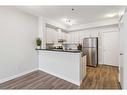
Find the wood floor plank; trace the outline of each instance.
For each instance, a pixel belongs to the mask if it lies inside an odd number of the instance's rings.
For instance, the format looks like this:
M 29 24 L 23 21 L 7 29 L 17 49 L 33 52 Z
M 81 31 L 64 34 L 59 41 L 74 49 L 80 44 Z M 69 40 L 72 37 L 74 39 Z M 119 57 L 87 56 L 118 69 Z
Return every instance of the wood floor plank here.
M 12 80 L 8 81 L 4 83 L 0 84 L 0 89 L 121 89 L 120 82 L 119 84 L 118 78 L 118 74 L 119 72 L 117 67 L 110 66 L 104 65 L 100 65 L 96 68 L 91 67 L 87 67 L 87 69 L 86 73 L 87 73 L 86 77 L 83 81 L 80 87 L 74 84 L 59 78 L 49 74 L 42 71 L 35 71 L 25 75 Z
M 91 67 L 87 67 L 87 75 L 80 88 L 83 89 L 120 89 L 120 84 L 118 80 L 118 67 L 109 66 L 105 65 L 100 65 L 96 68 Z

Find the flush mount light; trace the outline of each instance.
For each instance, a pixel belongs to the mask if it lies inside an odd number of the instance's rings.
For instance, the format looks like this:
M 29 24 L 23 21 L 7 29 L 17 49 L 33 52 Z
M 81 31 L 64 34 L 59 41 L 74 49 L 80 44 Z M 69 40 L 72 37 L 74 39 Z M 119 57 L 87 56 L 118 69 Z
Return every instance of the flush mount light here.
M 64 20 L 67 22 L 65 23 L 70 23 L 72 21 L 69 19 Z
M 62 20 L 65 24 L 70 25 L 76 24 L 75 23 L 75 21 L 68 18 L 63 18 Z
M 68 25 L 72 25 L 72 21 L 69 19 L 65 19 L 65 21 Z
M 67 17 L 63 19 L 64 22 L 69 25 L 73 25 L 74 23 L 75 22 L 71 19 L 74 17 L 71 17 L 75 14 L 73 14 L 74 12 L 74 8 L 72 8 L 71 11 L 71 16 Z

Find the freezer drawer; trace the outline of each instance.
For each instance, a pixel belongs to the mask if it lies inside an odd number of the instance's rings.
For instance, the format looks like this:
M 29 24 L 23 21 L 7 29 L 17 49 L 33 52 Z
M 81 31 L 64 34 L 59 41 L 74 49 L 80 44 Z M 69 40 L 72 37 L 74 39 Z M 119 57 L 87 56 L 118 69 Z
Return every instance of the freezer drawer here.
M 85 49 L 87 56 L 87 64 L 88 66 L 92 66 L 96 67 L 98 64 L 98 54 L 97 56 L 98 52 L 97 54 L 97 48 L 87 48 Z

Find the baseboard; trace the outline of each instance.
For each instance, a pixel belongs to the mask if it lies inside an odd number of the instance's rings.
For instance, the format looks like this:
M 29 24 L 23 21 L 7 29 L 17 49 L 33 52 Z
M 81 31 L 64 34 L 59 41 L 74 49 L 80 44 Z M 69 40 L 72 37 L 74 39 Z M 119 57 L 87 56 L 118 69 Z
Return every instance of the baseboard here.
M 75 81 L 67 78 L 67 77 L 53 73 L 54 72 L 47 71 L 40 68 L 38 68 L 40 69 L 36 68 L 28 71 L 26 71 L 22 73 L 20 73 L 16 75 L 5 78 L 0 80 L 0 83 L 3 83 L 16 78 L 20 77 L 24 75 L 32 72 L 38 70 L 40 70 L 55 76 L 67 81 L 77 85 L 80 86 L 80 82 Z
M 55 76 L 62 79 L 72 83 L 78 86 L 80 86 L 80 81 L 78 82 L 67 78 L 67 77 L 60 75 L 57 74 L 50 71 L 44 70 L 40 68 L 38 69 L 40 70 L 47 73 Z
M 0 79 L 0 83 L 3 83 L 8 81 L 19 77 L 29 73 L 35 71 L 39 69 L 37 68 L 33 69 L 28 71 L 26 71 L 22 73 L 20 73 L 16 75 L 12 76 L 2 79 Z
M 103 66 L 107 66 L 114 67 L 118 68 L 120 66 L 111 65 L 103 64 Z

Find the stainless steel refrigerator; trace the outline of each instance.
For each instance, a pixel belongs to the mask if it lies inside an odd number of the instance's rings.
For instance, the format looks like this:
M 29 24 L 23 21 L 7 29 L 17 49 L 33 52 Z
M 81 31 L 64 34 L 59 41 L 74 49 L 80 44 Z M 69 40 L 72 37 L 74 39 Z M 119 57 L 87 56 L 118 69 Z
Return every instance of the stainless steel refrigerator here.
M 96 37 L 90 37 L 88 38 L 84 38 L 83 41 L 83 51 L 87 56 L 87 65 L 90 66 L 97 67 L 98 63 L 98 38 Z

